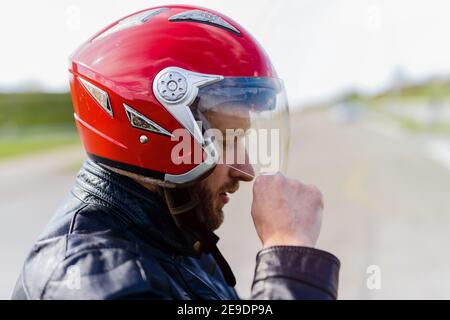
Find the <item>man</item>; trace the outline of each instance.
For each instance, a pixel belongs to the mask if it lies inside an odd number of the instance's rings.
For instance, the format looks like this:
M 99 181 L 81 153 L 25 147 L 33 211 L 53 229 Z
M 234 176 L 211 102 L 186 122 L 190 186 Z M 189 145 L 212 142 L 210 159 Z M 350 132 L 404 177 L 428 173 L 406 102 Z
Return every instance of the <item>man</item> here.
M 314 249 L 320 230 L 323 205 L 320 190 L 285 177 L 280 173 L 259 175 L 269 163 L 281 164 L 288 145 L 288 115 L 284 89 L 263 49 L 241 26 L 217 12 L 188 6 L 166 6 L 141 11 L 118 21 L 99 32 L 71 56 L 70 79 L 77 128 L 89 158 L 80 170 L 73 188 L 37 241 L 25 263 L 13 295 L 13 299 L 237 299 L 234 275 L 216 245 L 218 239 L 213 233 L 223 222 L 223 209 L 241 182 L 254 181 L 251 213 L 263 248 L 258 254 L 251 299 L 335 299 L 337 295 L 339 260 L 329 253 Z M 271 140 L 270 149 L 276 160 L 267 162 L 256 157 L 251 140 L 255 133 L 261 143 L 260 133 L 268 134 Z

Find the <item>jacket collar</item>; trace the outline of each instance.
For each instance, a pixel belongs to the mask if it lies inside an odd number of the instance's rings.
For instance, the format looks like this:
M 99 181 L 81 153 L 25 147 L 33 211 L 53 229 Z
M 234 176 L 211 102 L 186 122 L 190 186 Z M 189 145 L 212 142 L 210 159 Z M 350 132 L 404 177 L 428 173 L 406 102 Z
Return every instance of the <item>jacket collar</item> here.
M 164 200 L 159 194 L 150 191 L 130 178 L 121 175 L 99 165 L 91 160 L 86 160 L 77 177 L 76 184 L 83 192 L 102 200 L 107 203 L 120 218 L 128 223 L 130 226 L 135 227 L 135 231 L 148 240 L 164 249 L 171 249 L 178 253 L 194 256 L 200 255 L 194 248 L 195 238 L 177 227 Z

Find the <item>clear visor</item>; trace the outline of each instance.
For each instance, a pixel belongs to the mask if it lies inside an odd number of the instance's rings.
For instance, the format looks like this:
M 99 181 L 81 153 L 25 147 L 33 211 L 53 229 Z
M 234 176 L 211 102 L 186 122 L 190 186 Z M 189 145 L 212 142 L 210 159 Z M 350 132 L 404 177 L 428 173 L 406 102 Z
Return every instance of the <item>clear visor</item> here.
M 273 173 L 279 171 L 286 172 L 290 134 L 288 105 L 283 82 L 279 79 L 250 77 L 252 78 L 226 78 L 218 82 L 200 88 L 197 98 L 190 107 L 195 118 L 202 129 L 205 140 L 213 141 L 219 154 L 217 163 L 227 165 L 244 174 L 254 177 L 262 173 Z

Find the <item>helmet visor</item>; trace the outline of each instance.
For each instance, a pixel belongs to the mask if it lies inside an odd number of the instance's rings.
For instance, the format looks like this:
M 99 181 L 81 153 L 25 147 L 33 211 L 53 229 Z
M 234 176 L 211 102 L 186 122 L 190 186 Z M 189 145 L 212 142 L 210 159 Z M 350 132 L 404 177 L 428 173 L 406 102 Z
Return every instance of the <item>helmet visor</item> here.
M 219 164 L 224 164 L 252 177 L 262 173 L 270 173 L 286 170 L 290 136 L 288 104 L 283 83 L 280 79 L 272 78 L 252 77 L 246 78 L 240 77 L 224 79 L 218 82 L 200 88 L 196 99 L 191 106 L 191 110 L 203 132 L 206 141 L 213 141 L 219 154 Z

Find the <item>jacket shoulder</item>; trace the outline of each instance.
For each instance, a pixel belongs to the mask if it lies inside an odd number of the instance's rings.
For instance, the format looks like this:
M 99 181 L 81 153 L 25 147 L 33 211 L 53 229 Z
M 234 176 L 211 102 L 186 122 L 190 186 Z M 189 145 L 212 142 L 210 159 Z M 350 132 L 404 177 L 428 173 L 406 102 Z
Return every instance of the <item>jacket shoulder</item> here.
M 145 290 L 146 284 L 146 279 L 145 274 L 139 262 L 139 257 L 124 248 L 115 247 L 110 243 L 110 247 L 83 249 L 72 255 L 67 257 L 56 266 L 44 288 L 41 299 L 113 299 L 129 292 L 141 291 Z
M 150 296 L 157 299 L 159 292 L 168 292 L 159 289 L 168 281 L 164 271 L 157 260 L 146 257 L 144 262 L 135 245 L 130 242 L 111 238 L 100 235 L 82 235 L 76 234 L 69 237 L 66 257 L 57 265 L 48 280 L 42 294 L 42 299 L 123 299 L 138 296 Z
M 47 230 L 35 244 L 25 264 L 14 292 L 24 292 L 19 298 L 34 299 L 119 299 L 131 296 L 149 296 L 158 298 L 158 289 L 167 282 L 164 270 L 161 266 L 159 260 L 150 254 L 145 254 L 144 261 L 138 243 L 127 236 L 127 225 L 115 219 L 111 219 L 112 212 L 106 207 L 98 204 L 86 204 L 77 206 L 76 210 L 65 210 L 65 214 L 59 215 L 47 226 Z

